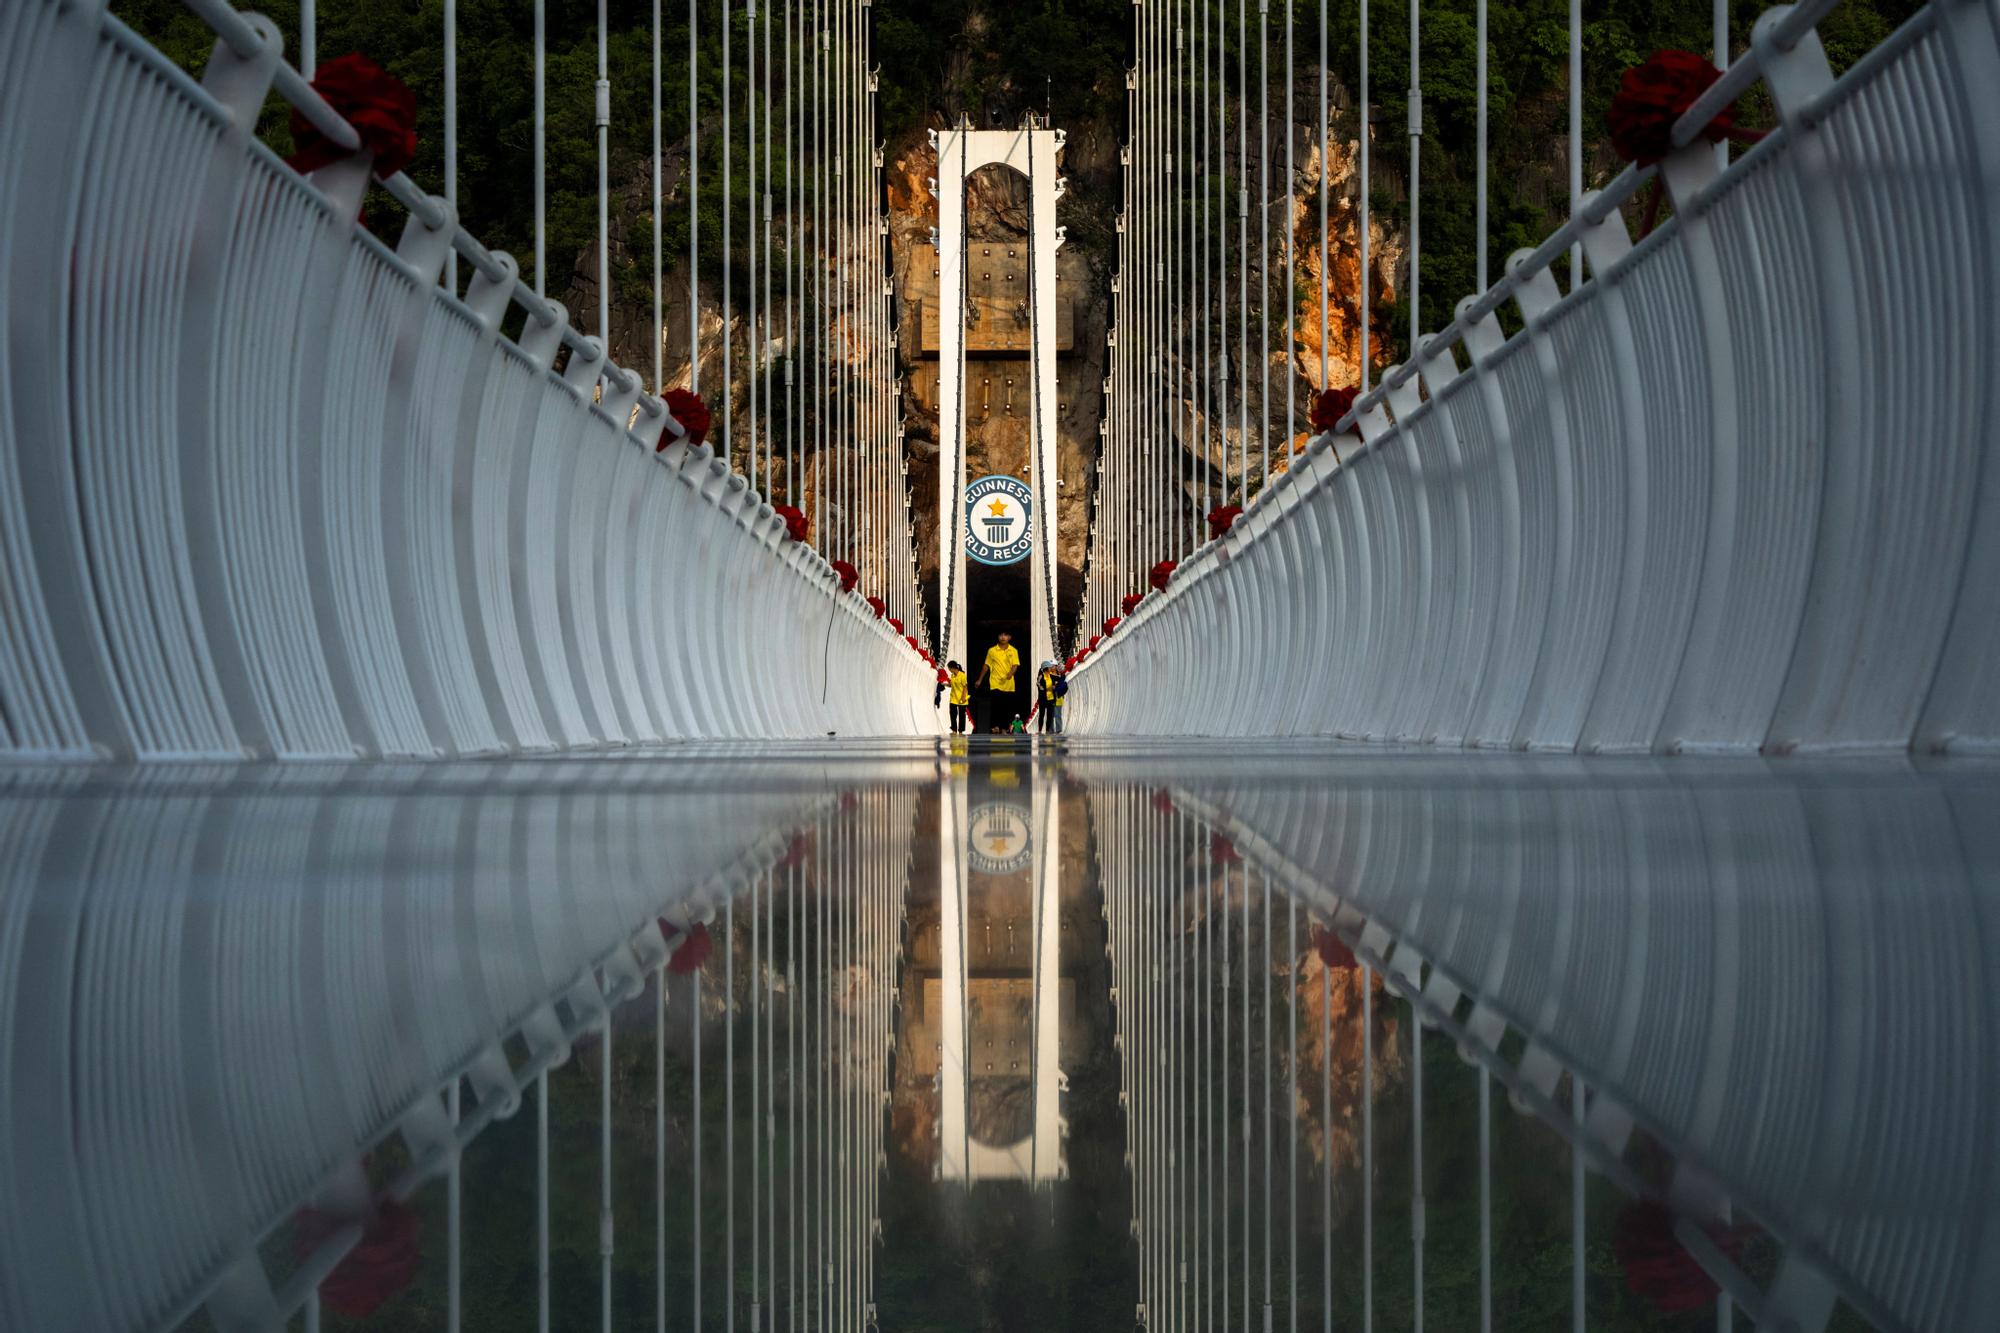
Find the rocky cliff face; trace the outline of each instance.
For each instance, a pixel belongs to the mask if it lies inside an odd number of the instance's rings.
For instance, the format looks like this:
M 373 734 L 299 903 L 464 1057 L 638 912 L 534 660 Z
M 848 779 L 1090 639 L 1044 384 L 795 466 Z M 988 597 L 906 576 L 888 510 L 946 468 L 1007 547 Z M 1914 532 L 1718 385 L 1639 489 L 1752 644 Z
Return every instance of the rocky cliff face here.
M 1386 366 L 1397 343 L 1384 316 L 1396 300 L 1405 251 L 1399 235 L 1371 222 L 1368 272 L 1360 266 L 1357 119 L 1345 91 L 1337 90 L 1331 151 L 1318 143 L 1316 103 L 1302 96 L 1290 116 L 1295 159 L 1288 209 L 1274 207 L 1269 266 L 1260 269 L 1252 235 L 1249 277 L 1250 363 L 1246 370 L 1235 334 L 1241 308 L 1236 270 L 1214 280 L 1218 302 L 1182 328 L 1182 346 L 1204 337 L 1225 362 L 1203 392 L 1195 357 L 1175 384 L 1181 404 L 1179 523 L 1189 531 L 1222 487 L 1240 487 L 1244 443 L 1238 385 L 1251 393 L 1248 452 L 1254 490 L 1260 444 L 1268 439 L 1274 472 L 1304 439 L 1310 398 L 1320 387 L 1356 383 L 1360 358 L 1360 292 L 1365 281 L 1375 315 L 1370 359 Z M 1058 358 L 1059 592 L 1065 623 L 1075 618 L 1096 471 L 1112 297 L 1116 202 L 1121 195 L 1120 123 L 1102 118 L 1068 126 L 1063 172 L 1070 184 L 1059 214 L 1070 239 L 1059 254 L 1058 294 L 1068 344 Z M 936 583 L 938 416 L 936 362 L 923 348 L 923 320 L 936 317 L 937 277 L 930 233 L 936 222 L 933 152 L 921 127 L 903 134 L 885 153 L 885 200 L 896 303 L 896 362 L 920 578 L 929 599 Z M 653 381 L 649 162 L 615 190 L 611 227 L 611 355 Z M 968 373 L 968 415 L 969 474 L 1027 473 L 1030 421 L 1025 359 L 981 358 Z M 700 384 L 717 412 L 713 442 L 722 447 L 720 388 L 727 342 L 734 418 L 729 442 L 739 468 L 749 470 L 750 335 L 739 251 L 733 316 L 724 320 L 717 254 L 704 252 L 700 317 Z M 1029 225 L 1026 181 L 1001 168 L 975 173 L 967 192 L 967 225 L 973 246 L 1024 249 Z M 690 358 L 687 266 L 682 252 L 665 255 L 661 383 L 686 383 Z M 597 323 L 597 254 L 587 247 L 558 296 L 586 330 Z M 812 440 L 801 439 L 798 483 L 778 474 L 770 489 L 820 519 Z M 663 162 L 664 214 L 671 220 L 684 215 L 685 142 L 669 147 Z M 893 540 L 876 540 L 858 554 L 864 570 L 901 568 Z M 826 327 L 807 335 L 804 355 L 843 344 L 837 317 L 821 315 Z M 1283 182 L 1285 124 L 1272 124 L 1269 180 Z M 1318 198 L 1323 172 L 1329 185 L 1329 233 L 1322 264 Z M 1327 375 L 1321 375 L 1320 290 L 1328 291 Z M 1255 158 L 1246 166 L 1231 153 L 1224 166 L 1232 178 L 1257 177 Z M 1287 349 L 1282 326 L 1285 302 L 1293 302 L 1296 337 Z M 1287 226 L 1296 252 L 1296 282 L 1282 266 Z M 1225 394 L 1232 405 L 1228 421 L 1200 417 Z M 1271 343 L 1259 352 L 1266 301 L 1272 325 Z M 770 427 L 761 385 L 757 438 Z M 1257 401 L 1265 368 L 1270 375 L 1270 403 Z M 1393 189 L 1392 168 L 1384 162 L 1377 186 Z M 1291 377 L 1293 415 L 1286 418 L 1286 376 Z M 747 237 L 747 221 L 738 220 L 739 246 Z

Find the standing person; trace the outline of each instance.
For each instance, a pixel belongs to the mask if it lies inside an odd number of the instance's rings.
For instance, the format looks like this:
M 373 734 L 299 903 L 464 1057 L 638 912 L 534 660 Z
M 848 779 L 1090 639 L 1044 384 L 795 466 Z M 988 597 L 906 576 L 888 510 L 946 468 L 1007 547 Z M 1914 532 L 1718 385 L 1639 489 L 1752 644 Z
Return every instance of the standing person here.
M 967 728 L 971 692 L 963 667 L 954 660 L 950 660 L 939 684 L 939 694 L 948 693 L 950 730 L 955 734 L 963 734 Z
M 980 673 L 973 683 L 975 688 L 986 685 L 985 712 L 981 719 L 982 723 L 996 716 L 1003 719 L 1017 715 L 1015 678 L 1020 664 L 1019 651 L 1013 647 L 1009 633 L 1003 632 L 998 635 L 996 644 L 987 651 Z
M 1052 660 L 1043 663 L 1037 670 L 1034 686 L 1035 703 L 1030 715 L 1031 722 L 1038 716 L 1040 720 L 1040 731 L 1045 734 L 1060 734 L 1062 730 L 1061 708 L 1067 688 L 1065 677 L 1059 665 Z

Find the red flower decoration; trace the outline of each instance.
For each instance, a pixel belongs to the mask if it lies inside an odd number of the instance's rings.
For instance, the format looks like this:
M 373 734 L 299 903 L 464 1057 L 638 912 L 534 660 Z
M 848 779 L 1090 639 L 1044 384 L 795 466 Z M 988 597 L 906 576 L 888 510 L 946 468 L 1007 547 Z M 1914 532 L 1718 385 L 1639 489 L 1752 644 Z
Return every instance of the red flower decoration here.
M 674 419 L 686 431 L 685 442 L 691 446 L 703 444 L 712 422 L 708 407 L 699 396 L 685 389 L 676 388 L 668 390 L 664 399 L 667 408 Z M 670 442 L 664 434 L 657 449 L 662 449 Z
M 890 617 L 887 622 L 896 633 L 901 634 L 904 632 L 904 627 L 903 622 L 896 618 Z
M 1219 864 L 1229 865 L 1239 863 L 1241 858 L 1234 846 L 1232 840 L 1220 833 L 1214 833 L 1211 838 L 1210 851 L 1212 859 Z
M 1121 621 L 1121 617 L 1113 616 L 1102 622 L 1102 629 L 1103 635 L 1108 636 L 1114 633 Z
M 809 830 L 792 835 L 785 852 L 777 864 L 777 868 L 786 868 L 801 864 L 811 853 L 813 846 L 813 835 Z
M 1084 651 L 1087 654 L 1094 651 L 1101 641 L 1103 635 L 1093 635 Z
M 914 636 L 904 635 L 905 641 L 913 651 L 921 653 L 921 648 Z
M 776 506 L 774 512 L 785 521 L 788 541 L 800 542 L 806 539 L 809 529 L 809 522 L 801 509 L 791 505 Z
M 361 1320 L 374 1314 L 384 1303 L 413 1282 L 422 1264 L 420 1219 L 414 1210 L 392 1199 L 385 1199 L 376 1204 L 357 1244 L 321 1283 L 318 1290 L 322 1306 L 344 1316 Z M 343 1219 L 309 1207 L 302 1209 L 295 1219 L 293 1242 L 295 1256 L 301 1263 L 347 1223 Z
M 886 613 L 886 602 L 879 597 L 871 596 L 866 599 L 877 618 L 883 618 Z
M 356 130 L 362 151 L 373 152 L 372 172 L 379 178 L 392 177 L 410 164 L 417 149 L 417 101 L 409 88 L 366 56 L 351 53 L 320 64 L 310 84 L 328 105 Z M 349 157 L 351 153 L 325 136 L 301 111 L 294 109 L 289 120 L 295 149 L 286 163 L 303 175 Z
M 949 675 L 944 669 L 938 668 L 936 680 L 939 685 L 949 685 Z
M 1339 421 L 1351 410 L 1358 394 L 1356 387 L 1326 389 L 1316 397 L 1310 412 L 1310 424 L 1315 433 L 1325 433 L 1336 429 Z
M 1124 615 L 1130 615 L 1143 600 L 1144 594 L 1135 593 L 1125 595 L 1121 601 L 1121 607 Z
M 1168 586 L 1171 577 L 1177 568 L 1177 561 L 1166 559 L 1158 562 L 1153 566 L 1149 574 L 1149 582 L 1153 588 L 1164 591 Z
M 1358 961 L 1349 946 L 1333 931 L 1315 927 L 1311 944 L 1327 968 L 1337 970 L 1352 970 L 1358 967 Z
M 1174 803 L 1170 793 L 1165 788 L 1155 790 L 1151 798 L 1151 807 L 1157 811 L 1164 813 L 1171 813 L 1174 808 Z
M 839 579 L 842 592 L 851 592 L 858 584 L 859 574 L 855 566 L 844 560 L 831 561 L 831 567 Z
M 1243 512 L 1240 506 L 1229 504 L 1212 509 L 1206 517 L 1211 539 L 1218 539 L 1230 530 L 1234 522 Z
M 687 975 L 699 970 L 713 951 L 713 941 L 705 924 L 695 923 L 673 950 L 667 965 L 670 972 L 680 975 Z
M 1672 126 L 1721 75 L 1707 59 L 1684 50 L 1664 49 L 1624 72 L 1606 118 L 1613 146 L 1622 158 L 1643 167 L 1657 163 L 1672 150 Z M 1723 108 L 1701 133 L 1711 144 L 1744 133 L 1734 124 L 1734 106 Z
M 1650 1201 L 1638 1201 L 1624 1209 L 1614 1226 L 1613 1250 L 1625 1274 L 1629 1289 L 1664 1313 L 1688 1311 L 1713 1304 L 1720 1289 L 1674 1234 L 1674 1217 L 1664 1206 Z M 1745 1235 L 1741 1229 L 1711 1227 L 1707 1233 L 1732 1259 L 1739 1259 Z

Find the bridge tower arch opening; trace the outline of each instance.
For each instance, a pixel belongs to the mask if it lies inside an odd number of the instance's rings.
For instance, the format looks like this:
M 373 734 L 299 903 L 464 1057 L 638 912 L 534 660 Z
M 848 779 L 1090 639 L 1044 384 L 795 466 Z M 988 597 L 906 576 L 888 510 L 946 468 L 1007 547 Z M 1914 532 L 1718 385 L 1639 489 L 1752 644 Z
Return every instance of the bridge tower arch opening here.
M 1029 116 L 1017 130 L 973 130 L 968 122 L 930 135 L 937 157 L 938 228 L 933 242 L 938 257 L 939 553 L 939 637 L 947 655 L 977 670 L 974 652 L 982 652 L 1001 628 L 1019 628 L 1019 582 L 1026 582 L 1026 634 L 1018 642 L 1026 666 L 1054 657 L 1056 649 L 1058 464 L 1057 253 L 1064 239 L 1055 211 L 1066 186 L 1058 170 L 1067 135 Z M 994 351 L 991 333 L 967 336 L 973 287 L 987 285 L 996 268 L 982 256 L 975 272 L 975 247 L 967 228 L 966 185 L 972 174 L 997 165 L 1024 176 L 1029 186 L 1029 235 L 1018 257 L 1027 325 L 1026 411 L 1030 440 L 1021 472 L 968 476 L 967 422 L 974 411 L 990 412 L 995 385 L 968 371 L 968 350 Z M 1014 411 L 1013 385 L 1002 385 L 1002 398 Z

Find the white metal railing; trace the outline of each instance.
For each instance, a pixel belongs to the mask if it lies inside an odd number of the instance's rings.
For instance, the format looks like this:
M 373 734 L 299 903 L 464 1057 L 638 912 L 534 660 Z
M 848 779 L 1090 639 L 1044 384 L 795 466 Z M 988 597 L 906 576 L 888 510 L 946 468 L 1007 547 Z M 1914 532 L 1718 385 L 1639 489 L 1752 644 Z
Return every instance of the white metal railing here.
M 838 584 L 817 553 L 784 540 L 783 520 L 708 448 L 655 444 L 684 435 L 663 404 L 519 280 L 512 258 L 488 251 L 458 225 L 448 206 L 399 175 L 386 183 L 411 216 L 393 248 L 354 224 L 366 178 L 360 159 L 301 179 L 247 133 L 272 86 L 340 142 L 353 134 L 280 58 L 275 27 L 214 0 L 194 5 L 221 35 L 201 83 L 186 78 L 97 4 L 28 0 L 0 14 L 0 480 L 0 754 L 29 757 L 430 756 L 594 747 L 682 738 L 928 731 L 930 670 Z M 448 250 L 471 261 L 463 295 L 437 282 Z M 516 306 L 525 322 L 518 341 L 500 330 Z
M 834 798 L 797 786 L 788 791 L 713 759 L 698 768 L 640 760 L 615 765 L 175 766 L 118 777 L 57 765 L 15 766 L 0 787 L 0 1003 L 14 1037 L 4 1061 L 11 1095 L 0 1109 L 5 1205 L 0 1207 L 0 1323 L 9 1328 L 171 1329 L 205 1303 L 218 1328 L 281 1327 L 354 1241 L 350 1231 L 288 1273 L 267 1274 L 268 1236 L 364 1154 L 399 1136 L 409 1165 L 387 1189 L 405 1202 L 493 1120 L 513 1116 L 528 1091 L 669 959 L 658 917 L 681 927 L 715 918 Z M 455 1125 L 443 1092 L 463 1081 L 467 1093 Z
M 1978 1325 L 2000 1294 L 2000 1277 L 1966 1219 L 1988 1211 L 1993 1172 L 1971 1148 L 1994 1113 L 1984 1036 L 1999 998 L 1979 940 L 1995 904 L 1983 771 L 1806 770 L 1797 782 L 1753 766 L 1727 772 L 1644 760 L 1556 761 L 1498 772 L 1486 761 L 1356 758 L 1332 778 L 1276 782 L 1268 759 L 1238 776 L 1195 754 L 1157 757 L 1151 775 L 1173 790 L 1119 789 L 1117 763 L 1072 766 L 1117 835 L 1100 843 L 1111 910 L 1130 897 L 1168 942 L 1185 935 L 1147 889 L 1210 860 L 1132 866 L 1133 848 L 1174 847 L 1174 820 L 1227 835 L 1234 849 L 1343 935 L 1359 958 L 1474 1064 L 1579 1145 L 1592 1170 L 1631 1194 L 1660 1195 L 1683 1220 L 1683 1242 L 1699 1248 L 1702 1226 L 1733 1216 L 1769 1233 L 1781 1257 L 1753 1280 L 1716 1251 L 1701 1260 L 1760 1327 L 1822 1328 L 1838 1299 L 1880 1328 L 1953 1329 Z M 1556 1092 L 1565 1071 L 1589 1085 L 1588 1112 L 1572 1125 Z M 1145 990 L 1125 966 L 1119 997 Z M 1114 960 L 1127 942 L 1112 911 Z
M 1516 255 L 1493 290 L 1460 303 L 1457 320 L 1356 404 L 1342 467 L 1324 436 L 1267 488 L 1224 540 L 1205 545 L 1080 668 L 1070 706 L 1073 725 L 1105 732 L 1323 734 L 1384 741 L 1595 750 L 1984 746 L 2000 737 L 2000 700 L 1985 683 L 2000 652 L 2000 476 L 1986 461 L 2000 424 L 1991 369 L 2000 356 L 2000 52 L 1988 0 L 1937 0 L 1836 81 L 1811 26 L 1827 5 L 1774 8 L 1757 24 L 1752 51 L 1676 129 L 1681 147 L 1657 168 L 1675 216 L 1636 244 L 1617 208 L 1653 176 L 1628 170 L 1537 250 Z M 1724 169 L 1694 131 L 1754 78 L 1770 91 L 1781 127 Z M 1546 266 L 1579 242 L 1591 279 L 1564 296 Z M 1504 339 L 1493 313 L 1510 300 L 1526 328 Z

